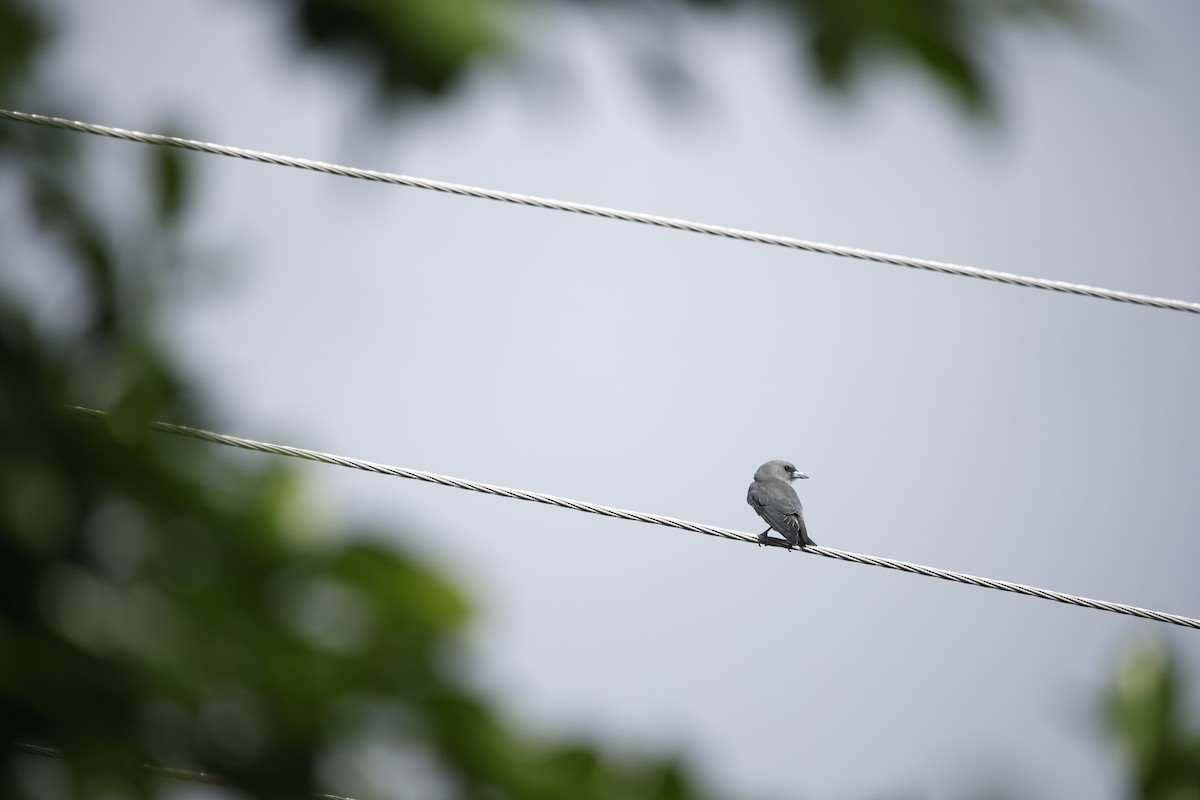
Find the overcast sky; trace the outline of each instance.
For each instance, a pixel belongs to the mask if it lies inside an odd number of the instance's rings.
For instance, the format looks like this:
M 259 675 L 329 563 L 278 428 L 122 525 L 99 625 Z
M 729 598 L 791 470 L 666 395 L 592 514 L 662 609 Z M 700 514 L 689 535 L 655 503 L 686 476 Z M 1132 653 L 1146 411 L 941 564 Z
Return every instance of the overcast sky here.
M 202 213 L 193 234 L 216 258 L 170 330 L 229 433 L 757 532 L 763 528 L 743 498 L 756 466 L 786 457 L 813 477 L 799 486 L 817 543 L 1200 617 L 1200 318 L 1188 315 L 196 155 Z M 359 74 L 322 60 L 298 58 L 270 4 L 204 0 L 57 0 L 68 27 L 43 64 L 73 108 L 27 108 L 120 127 L 173 132 L 226 144 L 1189 300 L 1199 300 L 1200 7 L 1188 0 L 1113 5 L 1119 42 L 1093 45 L 1043 33 L 1008 39 L 999 57 L 1002 125 L 990 132 L 964 122 L 935 90 L 904 72 L 879 76 L 851 102 L 827 99 L 796 73 L 786 41 L 764 20 L 725 17 L 687 24 L 677 40 L 703 92 L 692 111 L 671 112 L 635 77 L 599 22 L 579 12 L 550 12 L 527 31 L 545 71 L 481 70 L 446 104 L 381 120 L 364 101 Z M 719 789 L 736 796 L 952 798 L 991 784 L 1024 798 L 1121 798 L 1120 770 L 1095 728 L 1096 700 L 1124 647 L 1152 638 L 1174 644 L 1197 676 L 1200 633 L 946 582 L 309 464 L 311 505 L 330 517 L 372 520 L 464 582 L 477 603 L 470 673 L 522 724 L 551 735 L 583 735 L 619 749 L 684 752 Z M 111 166 L 136 163 L 137 145 L 95 140 L 88 147 Z M 138 187 L 114 178 L 114 199 Z

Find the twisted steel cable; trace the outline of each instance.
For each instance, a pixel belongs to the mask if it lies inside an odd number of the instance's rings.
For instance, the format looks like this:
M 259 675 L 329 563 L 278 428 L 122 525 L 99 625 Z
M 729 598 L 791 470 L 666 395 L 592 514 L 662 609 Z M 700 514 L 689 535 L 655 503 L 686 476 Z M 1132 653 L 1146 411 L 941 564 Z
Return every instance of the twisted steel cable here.
M 1200 314 L 1200 303 L 1146 295 L 949 263 L 817 242 L 587 204 L 531 196 L 373 170 L 369 170 L 158 134 L 146 133 L 24 112 L 0 109 L 0 118 L 147 144 L 167 146 L 365 180 L 643 224 L 726 238 L 998 282 L 1008 284 L 1158 308 Z
M 664 526 L 724 539 L 759 545 L 763 543 L 754 535 L 665 516 L 628 510 L 541 493 L 498 486 L 465 479 L 382 464 L 300 448 L 258 441 L 165 422 L 152 422 L 151 426 L 158 431 L 252 451 L 284 456 L 431 483 L 454 488 L 559 507 L 609 517 Z M 1125 604 L 1093 599 L 1002 580 L 987 578 L 886 558 L 859 554 L 821 546 L 798 548 L 802 552 L 853 563 L 873 566 L 985 588 L 993 589 L 1091 609 L 1126 615 L 1200 630 L 1200 620 Z M 71 407 L 74 411 L 89 416 L 101 418 L 108 416 L 106 412 L 80 407 Z
M 238 789 L 238 784 L 222 776 L 201 771 L 166 766 L 150 763 L 138 764 L 141 769 L 149 774 L 172 779 Z M 11 746 L 17 752 L 49 758 L 66 759 L 67 755 L 60 749 L 27 743 L 17 742 Z M 354 800 L 345 796 L 321 793 L 313 796 L 316 800 Z

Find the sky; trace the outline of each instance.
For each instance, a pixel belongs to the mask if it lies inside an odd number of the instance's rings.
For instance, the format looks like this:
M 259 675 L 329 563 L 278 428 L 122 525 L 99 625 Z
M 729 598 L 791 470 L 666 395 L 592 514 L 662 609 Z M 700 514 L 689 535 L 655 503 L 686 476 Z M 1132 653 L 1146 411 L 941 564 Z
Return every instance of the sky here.
M 799 485 L 811 535 L 819 544 L 1199 617 L 1200 321 L 1195 316 L 197 155 L 198 216 L 189 236 L 207 254 L 194 289 L 176 303 L 167 335 L 192 369 L 223 432 L 754 532 L 763 528 L 743 498 L 755 468 L 786 457 L 813 477 Z M 269 5 L 212 0 L 55 0 L 65 28 L 40 67 L 72 107 L 21 109 L 261 150 L 1187 300 L 1200 300 L 1198 196 L 1200 9 L 1185 0 L 1110 5 L 1114 36 L 1089 43 L 1045 32 L 1006 37 L 997 52 L 1001 123 L 991 130 L 964 121 L 937 91 L 903 70 L 881 71 L 852 99 L 826 97 L 802 74 L 780 32 L 763 19 L 719 16 L 688 21 L 676 41 L 701 90 L 693 105 L 670 106 L 638 80 L 605 22 L 578 10 L 549 10 L 522 28 L 531 63 L 479 69 L 444 103 L 383 118 L 370 107 L 360 76 L 342 64 L 299 55 Z M 1116 754 L 1097 732 L 1097 699 L 1127 647 L 1153 640 L 1173 646 L 1197 675 L 1200 636 L 1194 631 L 883 570 L 318 465 L 302 465 L 314 514 L 370 522 L 466 584 L 476 607 L 464 668 L 519 724 L 547 736 L 584 736 L 618 752 L 682 753 L 719 791 L 735 797 L 960 798 L 990 786 L 1026 798 L 1124 796 Z M 134 199 L 138 145 L 89 142 L 115 202 Z M 395 765 L 382 764 L 339 792 L 403 796 Z

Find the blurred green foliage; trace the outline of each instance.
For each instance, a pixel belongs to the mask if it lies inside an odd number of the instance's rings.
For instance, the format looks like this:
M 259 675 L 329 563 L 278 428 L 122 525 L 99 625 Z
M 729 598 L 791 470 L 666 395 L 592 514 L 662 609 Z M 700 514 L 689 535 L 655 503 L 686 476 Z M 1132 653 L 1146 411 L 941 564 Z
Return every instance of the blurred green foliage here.
M 1189 705 L 1183 671 L 1176 656 L 1161 644 L 1149 644 L 1129 650 L 1105 701 L 1106 718 L 1110 732 L 1120 747 L 1130 771 L 1129 796 L 1147 800 L 1200 800 L 1200 724 L 1188 717 Z
M 1085 29 L 1090 18 L 1080 0 L 656 0 L 557 0 L 622 15 L 642 29 L 636 41 L 617 42 L 633 53 L 635 66 L 652 66 L 649 77 L 687 75 L 686 66 L 667 32 L 671 23 L 678 23 L 688 11 L 711 10 L 764 12 L 780 20 L 782 29 L 791 31 L 799 55 L 826 89 L 846 93 L 853 91 L 862 75 L 898 64 L 912 67 L 946 90 L 962 109 L 979 116 L 993 113 L 996 100 L 988 58 L 995 55 L 999 38 L 1007 30 L 1044 26 L 1072 32 Z M 444 92 L 482 56 L 512 45 L 505 31 L 544 10 L 552 0 L 270 0 L 285 10 L 292 36 L 304 46 L 355 56 L 367 69 L 379 97 L 390 102 L 414 93 L 429 96 Z
M 14 0 L 6 0 L 0 3 L 0 96 L 25 75 L 32 61 L 32 57 L 44 40 L 46 34 L 41 18 L 34 13 L 31 5 Z
M 411 92 L 434 96 L 442 91 L 468 67 L 473 58 L 496 45 L 499 37 L 489 13 L 498 10 L 494 0 L 272 0 L 286 10 L 294 31 L 303 45 L 353 55 L 372 77 L 383 96 L 392 98 Z
M 36 226 L 35 235 L 80 281 L 74 320 L 50 330 L 5 295 L 0 301 L 0 617 L 0 798 L 37 800 L 163 796 L 166 787 L 137 765 L 149 762 L 218 773 L 252 798 L 304 798 L 323 788 L 361 785 L 358 749 L 387 747 L 398 761 L 420 763 L 420 781 L 449 798 L 693 798 L 702 796 L 687 772 L 671 759 L 614 760 L 587 746 L 539 742 L 513 729 L 459 677 L 457 641 L 469 613 L 461 591 L 372 531 L 314 529 L 294 473 L 275 461 L 237 456 L 152 433 L 145 424 L 155 418 L 202 420 L 186 380 L 158 343 L 155 307 L 175 276 L 163 265 L 187 260 L 180 238 L 192 181 L 178 152 L 146 149 L 150 194 L 147 217 L 121 230 L 86 201 L 92 194 L 71 134 L 34 130 L 0 139 L 0 173 Z M 54 746 L 68 757 L 59 763 L 10 750 L 13 742 Z M 66 407 L 74 402 L 112 410 L 108 419 L 84 418 Z M 3 248 L 0 265 L 14 256 Z
M 653 5 L 687 9 L 718 9 L 728 11 L 763 11 L 779 20 L 781 29 L 791 32 L 799 59 L 826 89 L 845 94 L 853 93 L 862 77 L 897 66 L 913 68 L 946 91 L 961 109 L 973 115 L 991 117 L 997 101 L 992 73 L 997 65 L 988 61 L 997 54 L 999 38 L 1008 31 L 1039 26 L 1074 32 L 1087 31 L 1096 14 L 1075 0 L 671 0 Z M 578 4 L 622 10 L 629 14 L 645 14 L 647 4 L 639 0 L 572 0 Z
M 0 797 L 7 799 L 162 797 L 169 789 L 138 765 L 148 762 L 215 773 L 252 798 L 304 798 L 321 789 L 358 787 L 364 799 L 379 791 L 362 778 L 364 751 L 384 749 L 411 768 L 413 786 L 390 787 L 410 796 L 561 798 L 693 798 L 702 796 L 690 774 L 672 758 L 613 759 L 586 745 L 539 741 L 516 730 L 464 681 L 459 638 L 469 610 L 460 589 L 400 549 L 377 544 L 395 534 L 315 527 L 294 472 L 276 461 L 235 455 L 149 432 L 145 423 L 158 417 L 204 423 L 196 394 L 163 344 L 159 316 L 164 296 L 174 294 L 192 256 L 183 242 L 193 181 L 185 154 L 165 149 L 145 149 L 143 199 L 114 211 L 85 167 L 81 137 L 5 124 L 0 127 L 0 185 L 22 218 L 5 220 L 0 245 L 0 277 L 21 257 L 52 261 L 75 291 L 52 320 L 19 304 L 20 292 L 0 292 L 0 736 Z M 23 88 L 22 78 L 47 28 L 26 5 L 0 0 L 0 20 L 21 22 L 19 43 L 0 57 L 0 91 L 8 103 L 47 102 L 46 92 Z M 67 757 L 57 762 L 10 749 L 16 743 L 53 746 Z M 97 421 L 68 410 L 71 403 L 104 408 L 111 416 Z M 394 32 L 421 18 L 410 16 L 391 25 Z

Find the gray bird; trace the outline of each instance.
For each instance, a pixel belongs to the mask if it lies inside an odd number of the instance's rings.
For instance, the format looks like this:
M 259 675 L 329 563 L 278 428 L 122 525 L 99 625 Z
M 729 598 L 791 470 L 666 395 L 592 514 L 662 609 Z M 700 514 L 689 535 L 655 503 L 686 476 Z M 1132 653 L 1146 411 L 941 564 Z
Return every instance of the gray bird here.
M 758 537 L 763 543 L 779 541 L 767 535 L 773 529 L 783 535 L 789 549 L 797 545 L 808 546 L 817 544 L 808 537 L 803 515 L 803 509 L 797 494 L 790 483 L 797 479 L 808 479 L 807 475 L 799 472 L 792 463 L 782 460 L 772 460 L 761 466 L 756 472 L 747 494 L 747 501 L 770 527 Z

